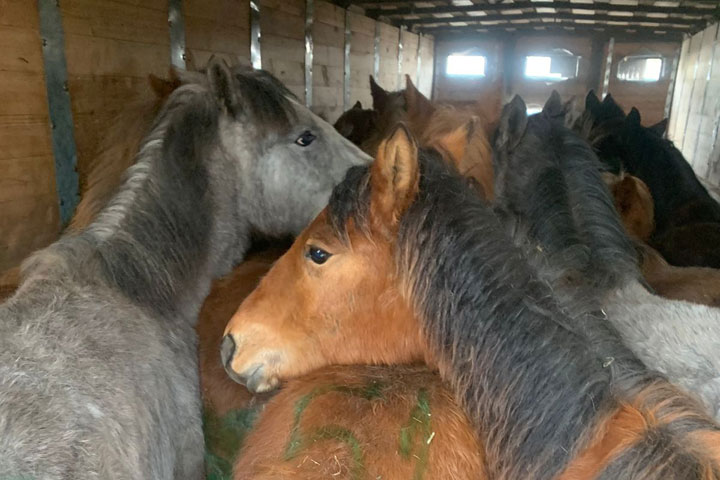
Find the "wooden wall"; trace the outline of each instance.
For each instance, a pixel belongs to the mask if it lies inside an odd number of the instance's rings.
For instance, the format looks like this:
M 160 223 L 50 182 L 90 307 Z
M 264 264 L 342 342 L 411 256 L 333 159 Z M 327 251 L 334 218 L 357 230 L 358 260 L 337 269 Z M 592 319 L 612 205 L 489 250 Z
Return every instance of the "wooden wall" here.
M 36 0 L 0 0 L 0 131 L 0 273 L 17 264 L 31 252 L 57 239 L 60 227 L 37 7 Z M 148 84 L 148 74 L 167 77 L 170 66 L 170 43 L 168 21 L 168 0 L 63 0 L 59 3 L 65 37 L 65 50 L 81 192 L 86 182 L 89 168 L 117 114 L 129 104 L 151 100 L 154 94 Z M 249 0 L 181 0 L 189 67 L 203 67 L 211 54 L 221 55 L 229 62 L 249 64 L 250 50 Z M 263 68 L 274 74 L 303 102 L 305 95 L 305 0 L 260 0 L 261 54 Z M 314 5 L 313 110 L 332 122 L 343 112 L 343 83 L 345 10 L 325 1 L 315 0 Z M 397 88 L 397 57 L 398 29 L 372 20 L 357 12 L 349 12 L 352 37 L 350 53 L 352 103 L 360 99 L 366 107 L 371 105 L 368 77 L 374 70 L 374 42 L 376 27 L 381 34 L 380 70 L 381 84 L 392 90 Z M 406 32 L 403 66 L 416 82 L 417 36 Z M 428 95 L 432 76 L 432 37 L 425 38 L 420 82 Z
M 167 76 L 170 65 L 167 14 L 167 0 L 150 0 L 143 2 L 128 0 L 63 0 L 60 4 L 65 35 L 65 49 L 77 152 L 77 165 L 82 191 L 91 161 L 98 150 L 105 131 L 119 112 L 129 103 L 142 99 L 151 99 L 153 94 L 148 87 L 147 75 L 151 73 L 161 76 Z
M 651 125 L 660 121 L 664 118 L 665 106 L 671 79 L 671 70 L 674 59 L 680 54 L 680 45 L 666 42 L 649 42 L 640 44 L 636 42 L 615 42 L 612 67 L 609 85 L 609 91 L 618 103 L 628 112 L 633 105 L 641 112 L 642 121 L 643 125 Z M 648 51 L 661 54 L 665 59 L 666 65 L 663 76 L 658 82 L 648 83 L 629 82 L 618 79 L 616 74 L 619 62 L 626 56 L 643 52 Z
M 520 35 L 500 39 L 491 37 L 462 40 L 437 40 L 436 52 L 438 69 L 435 73 L 435 99 L 443 101 L 467 101 L 479 98 L 491 91 L 496 91 L 502 84 L 504 100 L 509 100 L 514 93 L 521 95 L 529 107 L 539 108 L 545 103 L 552 89 L 556 89 L 565 100 L 575 96 L 582 102 L 589 88 L 595 89 L 598 94 L 602 91 L 602 83 L 607 54 L 607 44 L 586 36 L 543 36 L 536 34 L 527 36 Z M 670 80 L 670 67 L 659 82 L 641 84 L 617 80 L 616 75 L 618 63 L 623 57 L 645 49 L 663 54 L 669 67 L 678 54 L 680 45 L 672 42 L 615 42 L 609 87 L 609 91 L 626 110 L 635 105 L 641 112 L 644 123 L 649 125 L 662 119 Z M 564 48 L 581 57 L 579 61 L 578 77 L 561 82 L 550 82 L 529 79 L 524 76 L 524 56 L 546 52 L 555 48 Z M 480 79 L 449 77 L 444 74 L 446 57 L 450 54 L 471 50 L 487 57 L 486 76 Z
M 34 250 L 45 246 L 55 239 L 59 231 L 59 216 L 44 77 L 41 39 L 39 33 L 39 21 L 35 3 L 27 0 L 0 0 L 0 75 L 0 272 L 11 267 Z
M 682 152 L 686 159 L 690 162 L 698 176 L 708 181 L 712 185 L 720 187 L 720 24 L 714 24 L 683 42 L 677 78 L 674 91 L 668 136 Z

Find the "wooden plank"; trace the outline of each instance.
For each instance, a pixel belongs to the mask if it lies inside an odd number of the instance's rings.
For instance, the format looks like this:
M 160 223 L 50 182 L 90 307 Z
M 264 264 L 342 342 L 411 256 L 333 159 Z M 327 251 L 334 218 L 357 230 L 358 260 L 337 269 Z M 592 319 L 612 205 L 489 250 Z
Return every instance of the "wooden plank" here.
M 20 72 L 7 72 L 0 72 L 0 103 L 3 115 L 47 115 L 47 101 L 43 74 Z
M 325 1 L 317 1 L 315 4 L 314 16 L 315 22 L 337 27 L 344 30 L 344 9 Z
M 374 37 L 375 27 L 375 20 L 357 13 L 353 12 L 349 12 L 350 20 L 350 26 L 353 37 L 357 34 L 362 34 L 366 35 L 370 37 Z
M 169 38 L 167 20 L 167 12 L 160 11 L 139 6 L 127 5 L 105 0 L 63 0 L 60 4 L 63 17 L 63 26 L 66 34 L 88 35 L 99 37 L 163 45 L 169 45 Z
M 691 107 L 691 99 L 693 87 L 695 80 L 696 67 L 702 41 L 702 31 L 692 37 L 689 49 L 687 55 L 687 62 L 685 65 L 682 93 L 677 112 L 677 117 L 675 134 L 673 139 L 677 147 L 681 149 L 685 136 L 688 114 Z
M 313 65 L 323 65 L 331 67 L 338 67 L 342 68 L 343 64 L 343 51 L 342 47 L 335 47 L 319 45 L 315 45 L 314 48 Z
M 0 52 L 4 52 L 0 57 L 0 71 L 29 72 L 43 74 L 43 63 L 41 41 L 37 31 L 31 29 L 0 26 Z
M 116 75 L 146 77 L 150 72 L 163 77 L 169 69 L 169 53 L 166 45 L 156 45 L 112 39 L 100 38 L 84 35 L 66 35 L 66 55 L 69 75 Z
M 249 0 L 183 0 L 183 10 L 185 17 L 185 21 L 191 18 L 199 18 L 206 19 L 219 24 L 234 26 L 242 28 L 249 28 Z
M 0 25 L 5 26 L 11 26 L 39 30 L 39 20 L 36 2 L 25 0 L 0 0 Z
M 260 0 L 261 10 L 263 16 L 265 9 L 272 9 L 293 16 L 304 17 L 305 8 L 305 4 L 304 0 Z
M 3 213 L 0 217 L 0 231 L 4 232 L 0 239 L 0 271 L 4 271 L 16 266 L 32 252 L 48 245 L 58 238 L 59 230 L 59 217 L 57 200 L 54 194 L 24 199 L 14 199 L 8 202 L 0 202 L 0 209 Z
M 313 27 L 313 41 L 314 45 L 318 45 L 335 46 L 342 49 L 344 42 L 344 27 L 333 26 L 321 23 L 315 23 Z
M 124 109 L 128 104 L 142 99 L 151 100 L 155 97 L 151 89 L 147 78 L 130 77 L 126 76 L 83 76 L 70 76 L 69 83 L 70 94 L 73 99 L 73 115 L 84 114 L 92 114 L 96 112 L 118 112 Z
M 0 203 L 12 201 L 23 198 L 51 195 L 55 192 L 55 184 L 54 165 L 52 156 L 46 155 L 45 156 L 22 158 L 10 158 L 0 160 L 0 170 L 3 174 L 0 178 Z
M 262 39 L 261 43 L 265 41 L 266 35 L 274 35 L 283 37 L 292 38 L 299 40 L 304 41 L 304 16 L 295 16 L 283 11 L 270 8 L 263 8 L 261 11 L 260 21 L 261 25 Z
M 50 141 L 48 119 L 47 115 L 0 115 L 0 160 L 4 159 L 46 156 L 52 156 L 52 149 Z
M 687 38 L 682 43 L 676 80 L 674 89 L 668 129 L 668 138 L 674 141 L 677 137 L 677 123 L 679 116 L 679 111 L 681 107 L 681 99 L 684 89 L 686 88 L 685 75 L 689 59 L 688 57 L 691 39 Z
M 187 17 L 185 20 L 186 36 L 186 48 L 220 52 L 238 55 L 249 58 L 249 51 L 250 39 L 249 24 L 246 28 L 229 25 L 223 25 L 210 20 L 198 17 Z
M 313 86 L 316 87 L 332 87 L 342 89 L 343 81 L 343 67 L 332 67 L 324 65 L 314 65 Z

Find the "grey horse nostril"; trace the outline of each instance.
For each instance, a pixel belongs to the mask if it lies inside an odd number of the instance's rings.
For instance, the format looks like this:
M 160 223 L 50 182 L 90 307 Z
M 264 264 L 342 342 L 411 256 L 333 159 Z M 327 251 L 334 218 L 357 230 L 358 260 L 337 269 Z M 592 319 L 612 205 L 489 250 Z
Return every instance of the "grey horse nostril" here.
M 236 346 L 235 342 L 231 335 L 226 335 L 223 339 L 220 350 L 221 360 L 224 367 L 229 368 L 230 363 L 232 359 Z

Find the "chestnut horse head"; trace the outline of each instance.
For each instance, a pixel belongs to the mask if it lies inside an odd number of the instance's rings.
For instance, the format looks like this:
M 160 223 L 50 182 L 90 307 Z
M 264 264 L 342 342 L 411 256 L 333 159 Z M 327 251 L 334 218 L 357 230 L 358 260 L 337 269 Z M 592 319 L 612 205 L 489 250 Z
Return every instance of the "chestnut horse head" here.
M 650 239 L 654 229 L 654 202 L 647 185 L 637 177 L 624 173 L 618 176 L 605 171 L 603 177 L 613 197 L 615 206 L 629 235 L 646 242 Z
M 405 128 L 400 128 L 381 144 L 369 176 L 365 168 L 350 169 L 342 185 L 334 191 L 330 204 L 301 235 L 241 306 L 228 325 L 222 349 L 224 363 L 231 376 L 257 392 L 274 388 L 281 379 L 300 375 L 325 365 L 341 363 L 406 363 L 426 359 L 419 327 L 410 307 L 401 294 L 394 261 L 394 239 L 400 217 L 417 193 L 419 177 L 416 145 Z M 279 285 L 287 286 L 286 295 L 278 299 L 275 294 Z M 351 212 L 364 218 L 361 223 L 349 218 Z

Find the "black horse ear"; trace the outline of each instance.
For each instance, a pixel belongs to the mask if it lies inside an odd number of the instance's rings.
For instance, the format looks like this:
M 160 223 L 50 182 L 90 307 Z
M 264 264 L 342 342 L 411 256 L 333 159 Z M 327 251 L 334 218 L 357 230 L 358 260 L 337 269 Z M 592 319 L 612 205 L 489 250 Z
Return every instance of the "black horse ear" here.
M 586 110 L 594 111 L 601 105 L 599 99 L 595 93 L 594 90 L 590 90 L 587 95 L 585 105 Z
M 373 109 L 379 112 L 383 111 L 385 107 L 387 102 L 388 92 L 378 85 L 372 75 L 369 76 L 370 84 L 371 94 L 373 101 Z
M 353 106 L 352 108 L 355 109 L 362 109 L 362 105 L 360 101 L 358 100 Z
M 659 122 L 647 128 L 651 131 L 661 137 L 663 137 L 664 136 L 667 129 L 668 122 L 668 118 L 665 118 Z
M 627 124 L 633 126 L 640 126 L 641 124 L 641 119 L 640 112 L 634 107 L 633 107 L 628 115 L 627 114 L 626 120 Z
M 495 142 L 496 148 L 501 148 L 512 149 L 517 146 L 524 133 L 527 126 L 527 113 L 526 104 L 520 96 L 515 95 L 511 102 L 504 106 L 502 112 L 499 125 L 497 130 Z
M 231 70 L 224 59 L 212 55 L 208 63 L 207 70 L 207 76 L 211 90 L 215 97 L 219 105 L 225 108 L 229 114 L 234 115 L 239 111 L 239 99 L 233 87 L 233 79 Z
M 550 97 L 546 102 L 542 111 L 547 117 L 554 118 L 566 115 L 565 114 L 565 110 L 561 98 L 559 94 L 556 90 L 553 90 Z

